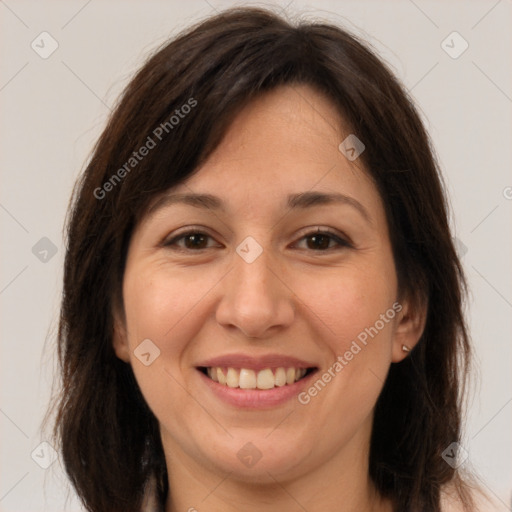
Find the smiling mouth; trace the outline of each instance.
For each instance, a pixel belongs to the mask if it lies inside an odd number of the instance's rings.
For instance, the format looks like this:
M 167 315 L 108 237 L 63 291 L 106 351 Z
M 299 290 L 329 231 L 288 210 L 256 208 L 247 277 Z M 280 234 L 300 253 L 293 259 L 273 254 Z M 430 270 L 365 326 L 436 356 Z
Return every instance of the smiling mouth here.
M 268 390 L 277 387 L 290 386 L 316 371 L 316 368 L 298 368 L 290 367 L 266 368 L 259 371 L 243 368 L 221 367 L 199 367 L 198 369 L 205 375 L 213 381 L 221 385 L 231 388 Z

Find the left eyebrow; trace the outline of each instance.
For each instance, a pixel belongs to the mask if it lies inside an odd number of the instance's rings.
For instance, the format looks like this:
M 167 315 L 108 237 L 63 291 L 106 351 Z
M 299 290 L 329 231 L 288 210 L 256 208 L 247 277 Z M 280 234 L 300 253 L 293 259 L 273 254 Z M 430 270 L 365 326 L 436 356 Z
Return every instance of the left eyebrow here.
M 355 209 L 368 223 L 372 224 L 371 218 L 366 208 L 358 201 L 352 197 L 338 193 L 327 193 L 316 191 L 310 191 L 302 193 L 288 195 L 287 200 L 287 206 L 291 209 L 303 209 L 323 205 L 335 204 L 335 203 L 348 205 Z M 219 197 L 209 194 L 188 193 L 186 194 L 168 194 L 158 199 L 148 210 L 148 215 L 152 215 L 159 209 L 175 204 L 186 204 L 198 208 L 225 212 L 226 210 L 224 201 Z
M 311 191 L 302 193 L 289 195 L 287 204 L 291 209 L 302 208 L 300 209 L 321 205 L 325 205 L 339 203 L 350 206 L 357 210 L 368 223 L 372 224 L 372 220 L 366 208 L 358 201 L 352 197 L 338 193 L 326 193 L 314 191 Z

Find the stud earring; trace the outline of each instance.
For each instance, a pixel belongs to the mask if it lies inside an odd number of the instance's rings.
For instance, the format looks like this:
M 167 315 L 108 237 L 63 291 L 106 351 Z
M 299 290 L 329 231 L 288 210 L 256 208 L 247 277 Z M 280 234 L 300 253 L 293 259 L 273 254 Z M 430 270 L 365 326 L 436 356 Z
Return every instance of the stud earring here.
M 404 344 L 403 346 L 402 344 L 402 351 L 406 353 L 409 353 L 411 350 L 408 346 Z

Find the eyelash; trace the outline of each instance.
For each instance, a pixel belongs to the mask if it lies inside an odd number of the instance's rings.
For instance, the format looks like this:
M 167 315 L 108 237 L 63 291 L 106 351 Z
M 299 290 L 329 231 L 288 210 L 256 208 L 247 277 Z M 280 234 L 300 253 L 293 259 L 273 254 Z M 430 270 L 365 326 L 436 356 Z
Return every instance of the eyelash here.
M 314 252 L 329 252 L 333 250 L 347 248 L 353 248 L 353 245 L 349 241 L 344 239 L 335 233 L 327 229 L 321 230 L 319 227 L 317 230 L 307 233 L 300 238 L 301 241 L 316 235 L 326 236 L 335 241 L 338 247 L 329 247 L 326 249 L 318 249 L 320 250 L 308 249 Z M 198 235 L 205 236 L 211 239 L 214 238 L 202 231 L 198 230 L 190 230 L 188 231 L 177 235 L 169 241 L 163 243 L 162 245 L 173 250 L 183 252 L 201 252 L 213 248 L 211 247 L 196 249 L 183 248 L 177 245 L 177 242 L 184 239 L 189 236 L 194 235 Z

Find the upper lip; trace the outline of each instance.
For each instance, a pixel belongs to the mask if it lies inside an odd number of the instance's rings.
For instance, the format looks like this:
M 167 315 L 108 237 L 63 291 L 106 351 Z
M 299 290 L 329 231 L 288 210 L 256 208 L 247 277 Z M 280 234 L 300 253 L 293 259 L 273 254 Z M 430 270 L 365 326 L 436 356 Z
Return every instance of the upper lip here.
M 257 371 L 269 368 L 273 369 L 281 367 L 288 368 L 315 368 L 316 365 L 292 356 L 276 354 L 269 354 L 257 356 L 253 356 L 245 354 L 229 354 L 211 358 L 196 365 L 198 367 L 226 367 L 250 369 Z

